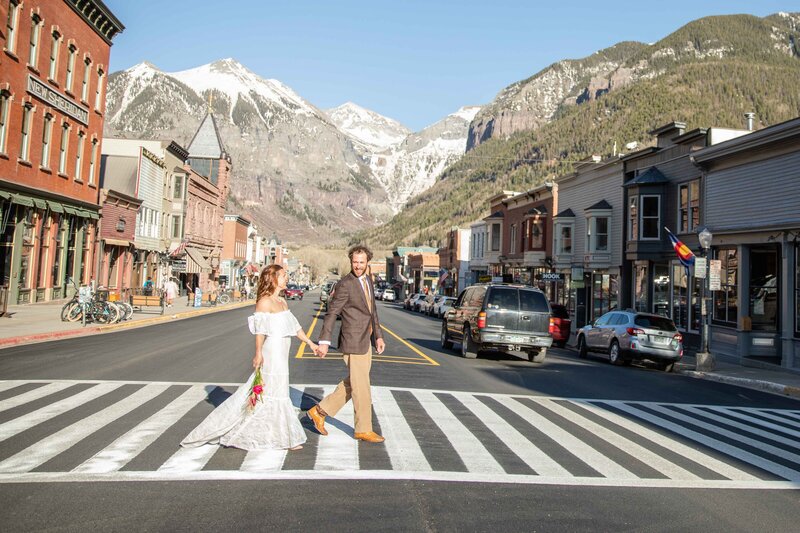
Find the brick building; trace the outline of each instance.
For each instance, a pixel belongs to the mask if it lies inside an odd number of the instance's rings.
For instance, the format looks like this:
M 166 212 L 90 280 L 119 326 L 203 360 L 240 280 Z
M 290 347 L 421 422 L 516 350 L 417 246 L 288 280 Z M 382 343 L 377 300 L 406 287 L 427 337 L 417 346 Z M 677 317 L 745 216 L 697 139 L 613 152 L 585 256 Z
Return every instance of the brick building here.
M 7 23 L 0 30 L 0 101 L 0 279 L 0 284 L 7 287 L 11 303 L 25 303 L 63 298 L 71 290 L 67 278 L 88 284 L 93 275 L 92 251 L 95 243 L 99 208 L 98 172 L 105 108 L 106 75 L 113 36 L 125 28 L 101 0 L 7 0 L 0 3 L 0 18 Z

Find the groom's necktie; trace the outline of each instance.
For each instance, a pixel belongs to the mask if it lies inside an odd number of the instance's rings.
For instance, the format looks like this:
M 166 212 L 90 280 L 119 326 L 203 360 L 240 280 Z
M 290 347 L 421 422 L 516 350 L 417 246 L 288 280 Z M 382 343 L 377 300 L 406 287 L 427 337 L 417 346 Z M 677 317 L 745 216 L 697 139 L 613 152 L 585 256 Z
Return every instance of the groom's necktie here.
M 367 277 L 365 276 L 361 284 L 364 292 L 368 308 L 371 313 L 372 310 L 372 303 L 369 289 L 368 288 L 367 281 Z

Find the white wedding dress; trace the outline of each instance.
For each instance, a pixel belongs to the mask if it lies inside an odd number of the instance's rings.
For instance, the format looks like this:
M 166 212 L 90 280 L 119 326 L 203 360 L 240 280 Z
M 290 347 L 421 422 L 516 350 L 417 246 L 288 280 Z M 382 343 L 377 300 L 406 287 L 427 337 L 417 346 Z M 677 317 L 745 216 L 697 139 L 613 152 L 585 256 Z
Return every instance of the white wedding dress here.
M 258 402 L 251 413 L 247 408 L 247 400 L 255 373 L 215 410 L 180 443 L 184 447 L 196 447 L 207 443 L 239 448 L 244 450 L 287 449 L 303 444 L 307 438 L 289 395 L 289 379 L 288 362 L 291 339 L 301 327 L 299 323 L 289 310 L 275 313 L 256 312 L 247 319 L 251 333 L 267 336 L 262 348 L 263 359 L 262 376 L 264 383 L 262 402 Z

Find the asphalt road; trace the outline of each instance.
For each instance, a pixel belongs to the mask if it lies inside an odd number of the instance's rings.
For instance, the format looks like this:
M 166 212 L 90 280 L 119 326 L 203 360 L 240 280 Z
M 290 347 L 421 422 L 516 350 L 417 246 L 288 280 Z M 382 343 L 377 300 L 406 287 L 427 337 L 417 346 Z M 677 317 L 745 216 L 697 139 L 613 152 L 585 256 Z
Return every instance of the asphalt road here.
M 305 423 L 309 439 L 304 449 L 281 457 L 278 471 L 246 471 L 252 459 L 237 449 L 214 449 L 190 470 L 176 443 L 249 375 L 254 342 L 246 327 L 247 308 L 131 330 L 0 350 L 0 522 L 7 531 L 58 530 L 121 530 L 164 531 L 242 529 L 418 530 L 431 531 L 596 531 L 625 530 L 794 531 L 800 517 L 800 401 L 641 367 L 613 367 L 600 359 L 579 360 L 570 350 L 551 350 L 544 364 L 534 364 L 514 355 L 488 354 L 471 361 L 439 347 L 440 321 L 402 310 L 395 304 L 378 303 L 388 349 L 374 360 L 371 376 L 376 398 L 376 425 L 388 438 L 386 445 L 353 444 L 347 417 L 329 421 L 330 437 L 320 437 Z M 343 376 L 345 368 L 335 351 L 322 361 L 295 340 L 289 355 L 295 405 L 306 410 Z M 126 458 L 121 441 L 131 429 L 158 422 L 166 409 L 197 388 L 208 400 L 190 404 L 141 451 Z M 301 324 L 317 336 L 322 326 L 315 294 L 289 305 Z M 103 467 L 99 458 L 117 463 L 118 468 Z

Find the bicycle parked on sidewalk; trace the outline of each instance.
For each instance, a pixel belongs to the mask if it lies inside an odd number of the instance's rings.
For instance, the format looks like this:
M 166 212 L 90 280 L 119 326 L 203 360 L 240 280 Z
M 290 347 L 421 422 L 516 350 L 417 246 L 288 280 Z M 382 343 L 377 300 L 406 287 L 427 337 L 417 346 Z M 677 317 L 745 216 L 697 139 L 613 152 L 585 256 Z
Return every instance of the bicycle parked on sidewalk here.
M 91 286 L 78 286 L 72 278 L 68 278 L 68 282 L 72 284 L 75 289 L 74 297 L 62 307 L 61 316 L 62 321 L 74 322 L 81 321 L 84 326 L 88 322 L 96 322 L 102 324 L 116 323 L 131 317 L 133 310 L 131 306 L 122 302 L 114 302 L 108 301 L 109 292 L 105 290 L 94 291 Z

